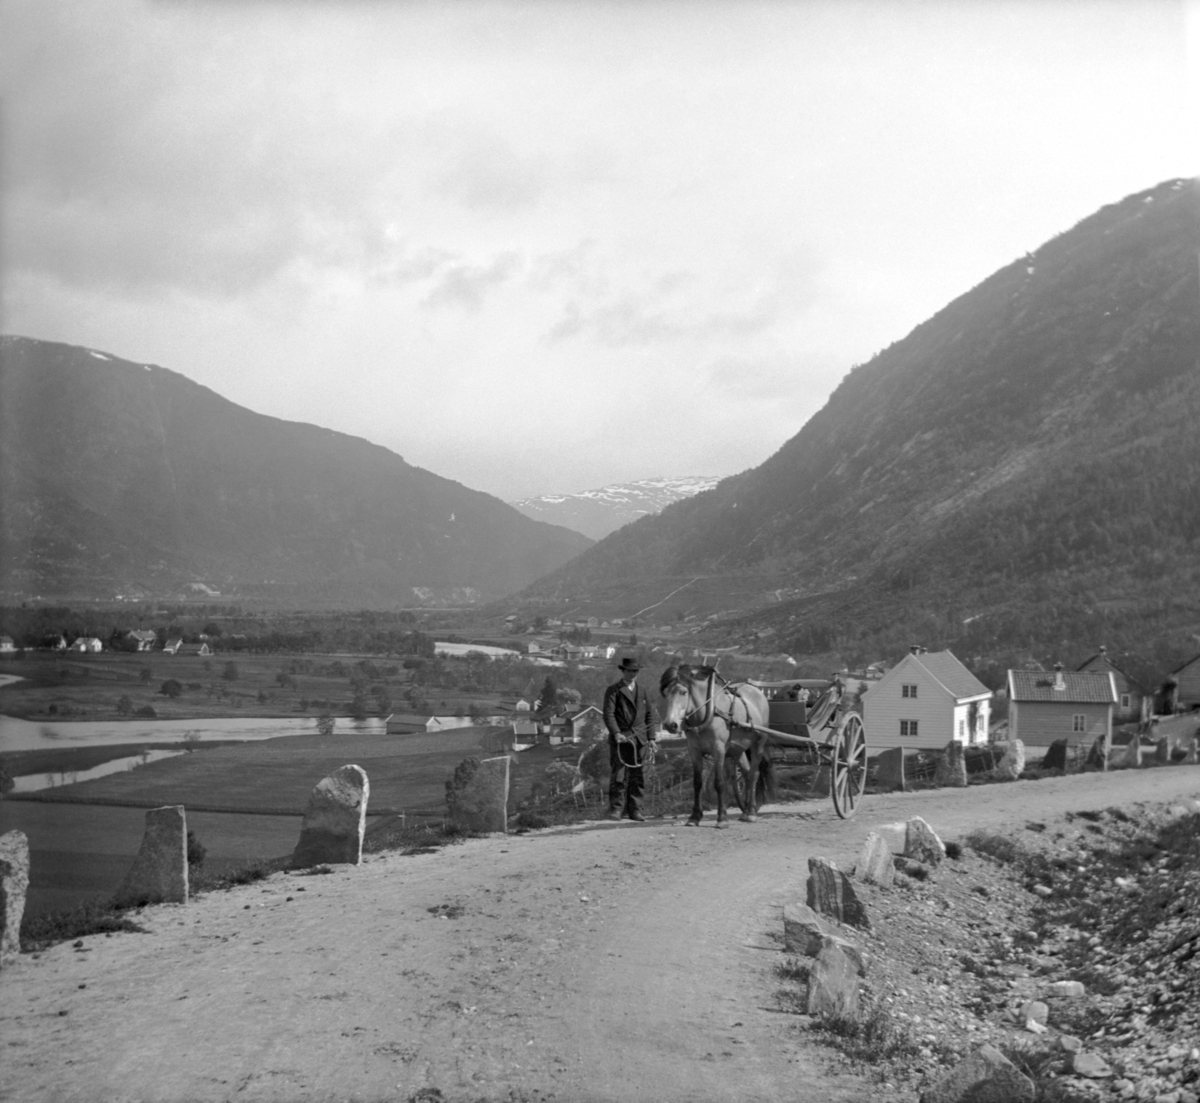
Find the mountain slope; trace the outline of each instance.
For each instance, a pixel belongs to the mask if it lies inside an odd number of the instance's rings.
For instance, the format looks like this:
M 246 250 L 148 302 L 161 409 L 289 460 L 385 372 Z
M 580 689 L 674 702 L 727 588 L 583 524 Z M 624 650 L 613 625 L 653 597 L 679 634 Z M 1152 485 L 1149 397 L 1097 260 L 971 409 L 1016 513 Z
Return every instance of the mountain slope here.
M 1175 180 L 1113 204 L 995 274 L 845 378 L 822 410 L 764 464 L 613 535 L 523 595 L 537 603 L 588 602 L 613 614 L 628 613 L 686 583 L 675 611 L 754 606 L 774 590 L 809 600 L 787 613 L 792 621 L 812 612 L 815 595 L 834 594 L 843 606 L 869 591 L 902 617 L 895 594 L 914 606 L 984 605 L 1057 579 L 1098 603 L 1111 596 L 1137 601 L 1169 577 L 1177 591 L 1200 558 L 1200 284 L 1197 261 L 1200 227 L 1196 182 Z
M 608 486 L 575 494 L 547 495 L 516 501 L 511 504 L 526 516 L 570 528 L 595 540 L 601 539 L 634 520 L 657 513 L 671 503 L 712 488 L 718 481 L 715 477 L 694 477 L 655 478 Z
M 133 587 L 164 595 L 195 579 L 222 590 L 294 601 L 386 606 L 500 596 L 563 564 L 590 543 L 577 533 L 529 520 L 502 501 L 408 464 L 391 451 L 331 430 L 257 415 L 166 369 L 67 345 L 9 336 L 0 339 L 0 585 L 9 594 L 97 594 Z

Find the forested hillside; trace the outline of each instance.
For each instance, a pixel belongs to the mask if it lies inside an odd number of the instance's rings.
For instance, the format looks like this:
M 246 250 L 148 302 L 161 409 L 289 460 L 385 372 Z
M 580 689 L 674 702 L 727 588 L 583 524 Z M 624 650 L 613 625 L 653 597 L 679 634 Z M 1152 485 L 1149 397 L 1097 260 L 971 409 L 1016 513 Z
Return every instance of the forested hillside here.
M 165 368 L 128 362 L 93 350 L 17 337 L 0 338 L 0 589 L 11 599 L 37 595 L 108 599 L 117 593 L 164 597 L 199 582 L 222 594 L 281 603 L 386 608 L 497 597 L 520 588 L 587 547 L 590 540 L 566 529 L 530 520 L 500 500 L 413 466 L 386 448 L 331 430 L 258 415 Z
M 1144 637 L 1200 630 L 1200 214 L 1195 182 L 1176 179 L 1111 205 L 1002 269 L 846 377 L 823 409 L 766 463 L 615 534 L 525 593 L 533 604 L 585 604 L 626 615 L 686 584 L 663 611 L 669 618 L 740 609 L 742 628 L 776 627 L 780 644 L 798 651 L 874 647 L 917 632 L 932 644 L 1044 646 L 1077 632 L 1124 632 Z

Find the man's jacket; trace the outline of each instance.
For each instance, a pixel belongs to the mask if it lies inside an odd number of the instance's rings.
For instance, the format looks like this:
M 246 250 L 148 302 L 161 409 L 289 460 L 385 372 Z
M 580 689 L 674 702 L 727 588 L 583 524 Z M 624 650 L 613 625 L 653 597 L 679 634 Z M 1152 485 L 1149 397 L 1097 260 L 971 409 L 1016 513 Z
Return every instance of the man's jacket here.
M 635 682 L 630 692 L 621 681 L 606 688 L 603 703 L 603 718 L 611 740 L 619 733 L 631 735 L 639 745 L 654 736 L 655 729 L 655 714 L 648 694 L 642 686 Z

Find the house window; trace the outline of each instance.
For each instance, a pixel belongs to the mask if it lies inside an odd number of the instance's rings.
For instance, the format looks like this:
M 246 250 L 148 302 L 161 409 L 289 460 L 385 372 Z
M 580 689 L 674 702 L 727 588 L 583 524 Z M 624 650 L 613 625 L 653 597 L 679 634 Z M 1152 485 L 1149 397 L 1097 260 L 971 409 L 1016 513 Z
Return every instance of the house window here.
M 918 720 L 900 720 L 900 735 L 903 737 L 917 737 L 918 733 Z
M 902 698 L 917 698 L 917 684 L 902 684 Z
M 1121 709 L 1126 710 L 1131 707 L 1131 695 L 1127 693 L 1121 695 L 1120 700 L 1120 705 Z
M 1086 718 L 1085 714 L 1074 714 L 1072 730 L 1075 733 L 1086 732 Z

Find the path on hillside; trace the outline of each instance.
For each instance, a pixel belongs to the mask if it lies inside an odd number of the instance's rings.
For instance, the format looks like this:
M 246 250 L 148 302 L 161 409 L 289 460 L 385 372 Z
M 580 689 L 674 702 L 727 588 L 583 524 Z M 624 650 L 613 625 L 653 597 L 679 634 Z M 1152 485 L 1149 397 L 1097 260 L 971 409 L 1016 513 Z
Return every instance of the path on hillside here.
M 454 1101 L 558 1100 L 567 1103 L 706 1101 L 860 1101 L 878 1097 L 878 1087 L 829 1072 L 829 1053 L 806 1044 L 796 1019 L 773 1010 L 782 905 L 803 898 L 808 856 L 822 854 L 848 866 L 871 825 L 920 814 L 945 837 L 1110 805 L 1200 796 L 1200 769 L 1180 767 L 867 798 L 856 820 L 838 821 L 827 806 L 781 806 L 754 825 L 687 830 L 681 823 L 613 824 L 480 840 L 415 858 L 381 855 L 327 876 L 276 875 L 268 882 L 144 912 L 151 935 L 96 936 L 22 959 L 0 975 L 0 1100 L 409 1100 L 413 1097 Z

